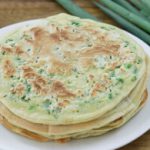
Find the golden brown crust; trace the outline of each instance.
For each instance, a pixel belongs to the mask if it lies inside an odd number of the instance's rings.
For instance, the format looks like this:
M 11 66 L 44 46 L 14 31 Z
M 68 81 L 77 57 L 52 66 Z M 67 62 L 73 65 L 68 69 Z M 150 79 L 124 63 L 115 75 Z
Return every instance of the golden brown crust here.
M 8 59 L 4 61 L 3 69 L 4 71 L 4 75 L 7 77 L 12 77 L 15 73 L 15 68 L 13 64 L 10 60 L 9 61 Z
M 23 74 L 24 78 L 29 79 L 31 79 L 28 81 L 32 84 L 33 88 L 35 91 L 36 92 L 43 95 L 46 94 L 47 94 L 48 90 L 49 89 L 45 86 L 47 86 L 47 82 L 45 78 L 44 80 L 44 77 L 41 76 L 36 73 L 32 68 L 28 66 L 24 66 L 23 69 Z
M 8 47 L 3 47 L 5 46 L 1 47 L 1 51 L 4 53 L 8 53 L 9 54 L 13 52 L 12 48 Z
M 142 107 L 144 105 L 148 98 L 148 91 L 147 88 L 144 92 L 143 98 L 141 102 L 140 101 L 140 106 L 138 107 Z
M 97 92 L 100 91 L 105 90 L 105 86 L 99 83 L 96 83 L 93 89 L 91 94 L 93 97 L 96 96 Z
M 36 78 L 32 81 L 32 83 L 33 87 L 36 92 L 36 93 L 44 95 L 48 93 L 48 88 L 46 88 L 45 83 L 45 81 L 43 84 L 42 80 L 40 81 L 40 79 Z M 38 82 L 39 80 L 40 82 Z M 44 81 L 44 80 L 43 79 L 43 81 Z
M 90 48 L 86 50 L 83 51 L 85 52 L 81 52 L 80 57 L 95 57 L 93 56 L 103 54 L 110 55 L 118 55 L 118 50 L 120 46 L 121 45 L 115 44 L 110 44 L 110 46 L 108 42 L 108 46 L 106 43 L 106 45 L 98 46 L 91 48 Z
M 61 22 L 62 18 L 58 14 L 58 18 L 53 17 L 42 20 L 37 24 L 31 24 L 22 27 L 18 30 L 7 36 L 1 41 L 1 48 L 5 47 L 5 53 L 0 55 L 2 59 L 1 68 L 7 69 L 5 72 L 9 72 L 11 78 L 7 79 L 2 76 L 3 84 L 0 85 L 3 92 L 3 98 L 2 102 L 13 112 L 19 116 L 25 118 L 31 122 L 42 123 L 53 125 L 62 125 L 79 123 L 89 121 L 98 118 L 121 102 L 121 101 L 136 85 L 144 73 L 146 66 L 144 59 L 145 54 L 133 41 L 129 39 L 120 31 L 114 27 L 108 25 L 95 23 L 91 21 L 81 19 L 74 17 L 64 17 L 64 21 Z M 8 67 L 2 67 L 6 59 L 11 61 L 12 66 Z M 125 58 L 122 61 L 122 55 L 129 56 L 129 59 Z M 10 101 L 12 97 L 15 101 Z M 137 63 L 138 59 L 142 61 Z M 15 72 L 12 71 L 14 66 Z M 127 65 L 131 66 L 128 69 Z M 0 72 L 4 73 L 3 69 Z M 21 86 L 22 83 L 25 87 Z
M 24 91 L 25 88 L 23 84 L 18 84 L 17 86 L 11 89 L 11 92 L 12 94 L 23 95 Z
M 28 79 L 33 78 L 35 77 L 35 73 L 33 69 L 32 68 L 28 66 L 25 66 L 22 68 L 23 72 L 23 77 Z
M 52 93 L 54 93 L 59 97 L 65 97 L 63 98 L 68 97 L 75 97 L 75 94 L 70 91 L 65 88 L 67 87 L 64 87 L 63 83 L 62 83 L 59 81 L 54 81 L 52 85 Z
M 22 55 L 27 56 L 27 53 L 24 52 L 20 46 L 10 47 L 2 46 L 0 49 L 4 54 L 7 53 L 5 54 L 10 54 L 19 56 L 21 55 L 24 56 Z
M 72 67 L 71 64 L 67 63 L 65 63 L 57 59 L 53 59 L 55 58 L 51 59 L 51 68 L 47 71 L 50 73 L 60 74 L 69 75 L 71 72 Z
M 16 133 L 24 136 L 30 139 L 39 141 L 40 142 L 48 142 L 49 140 L 49 138 L 47 138 L 32 132 L 25 129 L 19 128 L 15 126 L 10 123 L 4 118 L 2 123 L 5 127 L 11 131 L 12 131 Z
M 17 46 L 15 49 L 15 53 L 16 55 L 20 55 L 24 53 L 24 51 L 20 48 L 22 47 Z

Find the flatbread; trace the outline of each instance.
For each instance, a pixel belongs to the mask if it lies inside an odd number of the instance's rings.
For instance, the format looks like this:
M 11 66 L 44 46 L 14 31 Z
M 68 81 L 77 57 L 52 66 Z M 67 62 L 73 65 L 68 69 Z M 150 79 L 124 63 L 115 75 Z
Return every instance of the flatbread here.
M 116 27 L 110 25 L 76 17 L 65 14 L 61 14 L 46 18 L 41 19 L 36 23 L 24 25 L 12 31 L 6 35 L 0 38 L 0 92 L 0 122 L 7 128 L 18 134 L 43 142 L 53 140 L 63 142 L 68 140 L 88 137 L 100 135 L 117 128 L 123 125 L 137 113 L 143 106 L 148 96 L 147 89 L 147 84 L 150 73 L 150 59 L 141 47 L 124 32 Z
M 115 128 L 117 128 L 124 124 L 131 116 L 131 114 L 133 115 L 139 111 L 143 106 L 145 103 L 147 99 L 147 95 L 148 95 L 147 91 L 145 91 L 143 97 L 143 99 L 138 107 L 133 111 L 132 111 L 125 116 L 120 118 L 119 118 L 111 123 L 105 127 L 98 129 L 96 129 L 92 130 L 85 134 L 79 135 L 72 137 L 73 138 L 78 139 L 88 137 L 101 135 Z M 44 135 L 39 135 L 30 131 L 26 130 L 27 129 L 22 129 L 15 126 L 10 123 L 5 119 L 3 121 L 3 125 L 8 129 L 14 132 L 24 136 L 28 138 L 42 142 L 46 142 L 51 140 L 53 140 L 47 137 L 42 136 Z M 54 140 L 60 142 L 65 142 L 71 139 L 67 137 L 64 138 L 56 139 Z
M 38 24 L 29 25 L 19 28 L 9 35 L 5 36 L 0 39 L 0 70 L 1 72 L 0 77 L 1 81 L 0 88 L 0 100 L 11 112 L 24 119 L 34 123 L 38 123 L 50 125 L 60 125 L 75 124 L 90 121 L 100 117 L 104 114 L 112 109 L 120 103 L 135 87 L 140 80 L 144 73 L 146 68 L 146 58 L 145 53 L 142 48 L 121 30 L 116 27 L 106 24 L 92 21 L 87 19 L 83 19 L 65 14 L 60 14 L 55 16 L 40 20 Z

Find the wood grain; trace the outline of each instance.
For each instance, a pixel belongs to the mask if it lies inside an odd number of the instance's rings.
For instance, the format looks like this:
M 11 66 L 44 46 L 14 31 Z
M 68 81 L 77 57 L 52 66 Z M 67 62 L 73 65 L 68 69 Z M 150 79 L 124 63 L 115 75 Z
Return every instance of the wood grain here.
M 4 27 L 4 26 L 22 21 L 26 20 L 33 19 L 50 16 L 61 12 L 65 12 L 65 10 L 54 1 L 56 0 L 0 0 L 0 27 Z M 90 0 L 75 0 L 75 2 L 88 11 L 104 22 L 116 25 L 118 26 L 118 24 L 116 23 L 111 19 L 100 11 L 94 6 L 93 5 Z M 148 132 L 133 142 L 119 149 L 120 150 L 135 150 L 133 149 L 140 150 L 150 150 L 150 131 L 148 131 Z

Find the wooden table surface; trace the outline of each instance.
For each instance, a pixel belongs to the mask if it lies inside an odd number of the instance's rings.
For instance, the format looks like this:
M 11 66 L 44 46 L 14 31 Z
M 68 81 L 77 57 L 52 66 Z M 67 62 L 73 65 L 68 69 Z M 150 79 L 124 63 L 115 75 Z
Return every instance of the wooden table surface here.
M 66 11 L 54 1 L 56 0 L 0 0 L 0 28 L 5 26 L 11 24 L 26 20 L 30 19 L 34 19 L 38 18 L 45 17 L 59 13 L 64 12 Z M 119 149 L 122 150 L 135 150 L 133 149 L 140 150 L 150 150 L 150 131 L 139 138 L 133 142 Z M 104 22 L 116 25 L 119 26 L 115 22 L 108 17 L 96 8 L 94 7 L 90 1 L 91 0 L 75 0 L 79 5 L 99 18 Z

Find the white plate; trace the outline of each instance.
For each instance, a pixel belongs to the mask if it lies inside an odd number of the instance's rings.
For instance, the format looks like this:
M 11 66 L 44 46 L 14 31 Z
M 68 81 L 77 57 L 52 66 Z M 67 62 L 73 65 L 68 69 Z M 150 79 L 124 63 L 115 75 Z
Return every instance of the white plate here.
M 144 107 L 138 114 L 122 127 L 106 134 L 101 136 L 78 140 L 74 140 L 68 143 L 62 144 L 56 143 L 54 142 L 42 143 L 34 141 L 28 139 L 10 132 L 2 126 L 0 126 L 0 149 L 5 150 L 57 150 L 77 150 L 101 150 L 99 149 L 106 150 L 115 149 L 125 145 L 134 140 L 143 134 L 150 129 L 150 116 L 149 118 L 150 110 L 150 96 L 149 99 Z M 13 29 L 17 29 L 19 27 L 23 25 L 30 24 L 34 24 L 38 23 L 39 20 L 31 20 L 33 21 L 28 21 L 8 26 L 4 28 L 0 29 L 0 36 L 2 36 Z M 147 53 L 149 56 L 150 54 L 150 47 L 142 41 L 136 37 L 128 33 L 128 34 L 142 46 Z M 148 89 L 150 93 L 150 83 Z

